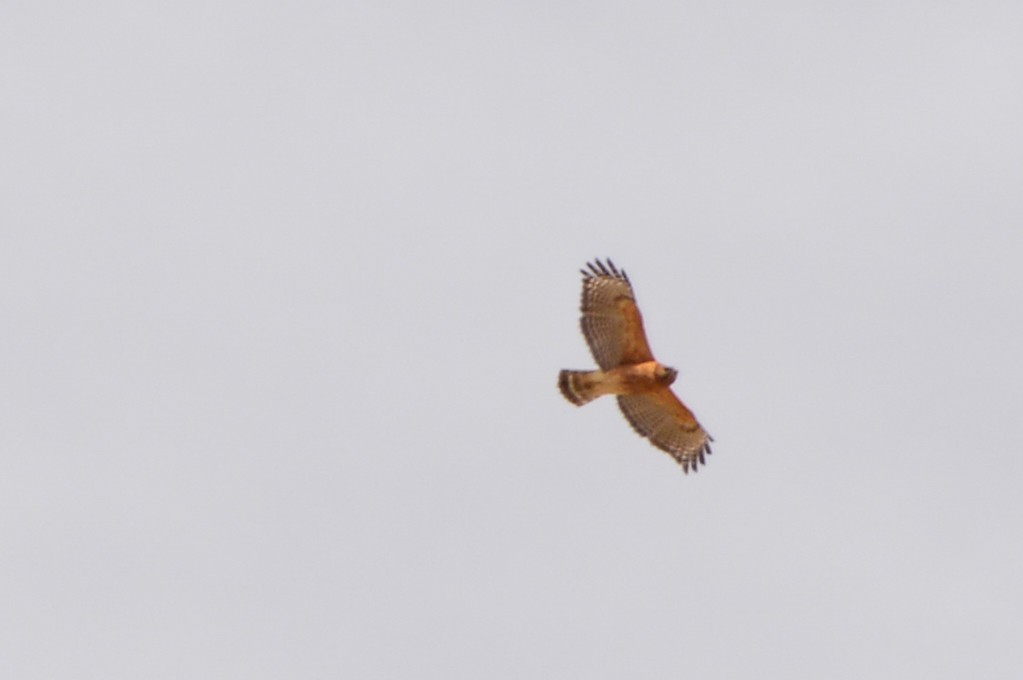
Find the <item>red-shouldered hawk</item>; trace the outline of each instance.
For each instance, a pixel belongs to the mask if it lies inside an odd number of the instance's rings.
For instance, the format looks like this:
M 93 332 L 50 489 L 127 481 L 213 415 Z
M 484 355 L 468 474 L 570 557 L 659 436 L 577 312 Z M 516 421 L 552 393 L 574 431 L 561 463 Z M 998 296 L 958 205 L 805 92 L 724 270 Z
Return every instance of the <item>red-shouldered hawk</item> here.
M 710 454 L 712 437 L 700 426 L 693 414 L 668 387 L 676 380 L 677 371 L 656 362 L 649 347 L 631 284 L 624 270 L 618 270 L 608 258 L 606 264 L 599 260 L 587 264 L 590 271 L 582 270 L 583 286 L 580 322 L 584 336 L 599 367 L 597 371 L 561 370 L 557 384 L 565 398 L 579 406 L 605 394 L 616 394 L 619 407 L 634 430 L 658 448 L 670 454 L 686 472 L 705 462 L 705 454 Z

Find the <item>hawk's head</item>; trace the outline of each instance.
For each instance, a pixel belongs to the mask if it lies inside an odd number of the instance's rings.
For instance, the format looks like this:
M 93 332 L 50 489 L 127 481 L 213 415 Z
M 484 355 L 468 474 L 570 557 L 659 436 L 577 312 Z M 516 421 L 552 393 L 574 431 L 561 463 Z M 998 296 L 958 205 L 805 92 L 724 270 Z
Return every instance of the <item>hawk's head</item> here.
M 677 376 L 677 371 L 676 369 L 658 364 L 655 373 L 656 380 L 660 383 L 666 386 L 671 385 L 675 380 Z

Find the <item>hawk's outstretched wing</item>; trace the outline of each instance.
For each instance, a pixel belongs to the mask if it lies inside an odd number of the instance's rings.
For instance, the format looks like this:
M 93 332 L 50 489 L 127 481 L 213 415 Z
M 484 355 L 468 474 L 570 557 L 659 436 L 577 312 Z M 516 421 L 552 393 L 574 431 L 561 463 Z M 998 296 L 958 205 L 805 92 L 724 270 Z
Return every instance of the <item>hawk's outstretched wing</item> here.
M 698 464 L 705 463 L 705 454 L 711 454 L 710 442 L 714 440 L 704 431 L 691 412 L 669 388 L 664 387 L 646 393 L 617 396 L 621 411 L 637 433 L 649 439 L 654 446 L 667 452 L 680 463 L 686 473 L 691 467 L 695 473 Z
M 606 265 L 599 260 L 587 265 L 590 271 L 581 270 L 584 278 L 580 322 L 584 336 L 599 367 L 604 371 L 623 364 L 633 364 L 654 360 L 643 327 L 642 320 L 629 279 L 623 270 L 619 271 L 609 258 Z

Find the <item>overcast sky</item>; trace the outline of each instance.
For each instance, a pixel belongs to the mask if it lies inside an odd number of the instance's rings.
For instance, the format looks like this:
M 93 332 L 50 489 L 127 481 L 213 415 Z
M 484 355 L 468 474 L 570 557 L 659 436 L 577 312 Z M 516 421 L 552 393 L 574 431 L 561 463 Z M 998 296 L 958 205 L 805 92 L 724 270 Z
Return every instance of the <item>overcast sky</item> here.
M 1023 265 L 1023 7 L 1017 2 L 721 3 L 193 2 L 7 3 L 0 19 L 0 674 L 8 678 L 1017 678 L 1023 676 Z M 717 441 L 706 466 L 690 475 L 633 433 L 610 398 L 576 409 L 556 391 L 557 370 L 593 366 L 578 328 L 579 266 L 607 255 L 630 273 L 657 358 L 681 371 L 676 389 Z

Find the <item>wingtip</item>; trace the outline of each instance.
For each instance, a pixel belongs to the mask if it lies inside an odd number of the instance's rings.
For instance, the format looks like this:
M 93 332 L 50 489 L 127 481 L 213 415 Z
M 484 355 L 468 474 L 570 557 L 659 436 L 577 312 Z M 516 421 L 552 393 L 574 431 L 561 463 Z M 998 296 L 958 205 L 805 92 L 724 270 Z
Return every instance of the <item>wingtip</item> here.
M 627 282 L 630 282 L 625 270 L 618 268 L 610 257 L 604 258 L 595 257 L 592 261 L 586 263 L 588 269 L 579 269 L 584 278 L 605 277 L 619 278 Z

